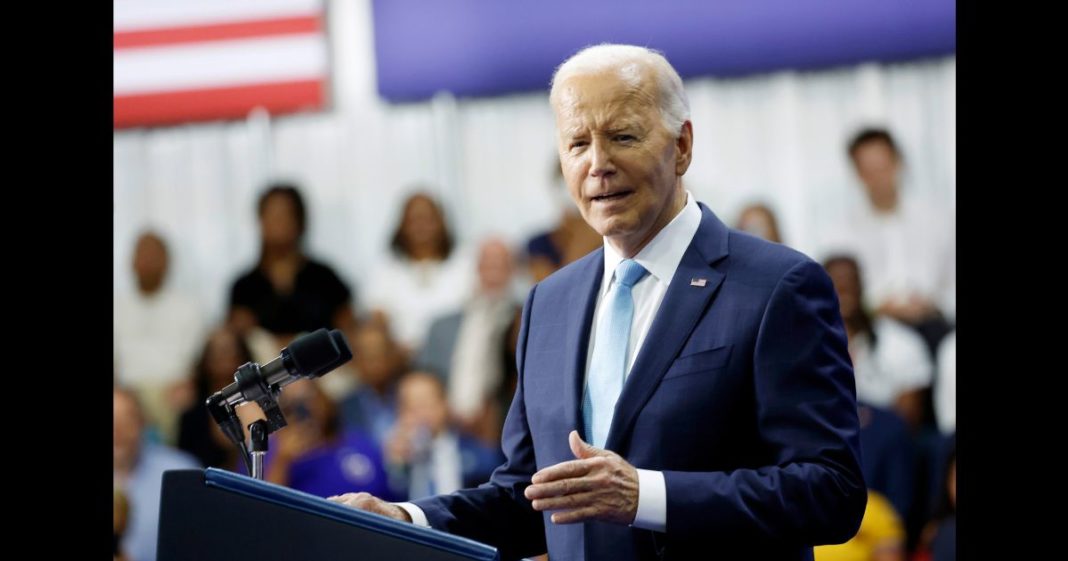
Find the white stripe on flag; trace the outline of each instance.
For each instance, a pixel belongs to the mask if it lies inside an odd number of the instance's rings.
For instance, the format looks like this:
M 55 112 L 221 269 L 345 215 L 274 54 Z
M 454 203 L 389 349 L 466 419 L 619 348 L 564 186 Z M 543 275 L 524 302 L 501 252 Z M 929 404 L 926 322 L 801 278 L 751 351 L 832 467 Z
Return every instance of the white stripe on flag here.
M 240 21 L 323 14 L 322 0 L 113 0 L 113 31 L 120 32 L 147 29 L 189 26 Z
M 118 51 L 114 55 L 114 71 L 113 84 L 114 96 L 123 95 L 229 86 L 271 82 L 312 79 L 325 79 L 327 74 L 327 55 L 324 35 L 309 34 L 282 37 L 213 42 L 202 45 L 194 44 Z

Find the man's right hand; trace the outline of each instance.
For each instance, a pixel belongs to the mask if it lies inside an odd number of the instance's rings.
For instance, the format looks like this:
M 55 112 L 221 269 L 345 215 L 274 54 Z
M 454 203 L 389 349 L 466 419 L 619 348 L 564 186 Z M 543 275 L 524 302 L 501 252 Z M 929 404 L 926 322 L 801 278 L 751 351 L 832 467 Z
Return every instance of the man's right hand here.
M 362 510 L 386 516 L 398 520 L 410 523 L 412 522 L 410 515 L 402 508 L 396 505 L 378 498 L 366 492 L 360 492 L 358 493 L 348 493 L 337 496 L 328 497 L 327 500 Z

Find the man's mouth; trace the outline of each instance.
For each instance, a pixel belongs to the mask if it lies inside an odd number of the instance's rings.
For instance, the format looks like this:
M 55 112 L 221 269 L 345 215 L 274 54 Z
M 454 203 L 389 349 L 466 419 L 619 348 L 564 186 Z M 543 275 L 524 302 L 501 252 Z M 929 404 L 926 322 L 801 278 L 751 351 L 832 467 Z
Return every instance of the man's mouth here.
M 591 201 L 596 202 L 609 202 L 622 199 L 632 194 L 633 190 L 620 190 L 598 195 L 590 197 Z

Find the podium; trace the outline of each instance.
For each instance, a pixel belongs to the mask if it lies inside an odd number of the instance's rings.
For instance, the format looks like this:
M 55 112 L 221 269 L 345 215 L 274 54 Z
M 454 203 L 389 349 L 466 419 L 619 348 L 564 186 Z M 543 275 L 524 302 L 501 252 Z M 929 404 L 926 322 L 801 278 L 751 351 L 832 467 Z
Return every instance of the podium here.
M 494 561 L 499 559 L 496 548 L 475 541 L 337 504 L 312 495 L 223 470 L 209 468 L 205 470 L 172 470 L 163 474 L 157 561 L 225 561 L 246 560 L 253 561 L 400 560 L 453 561 L 467 560 Z

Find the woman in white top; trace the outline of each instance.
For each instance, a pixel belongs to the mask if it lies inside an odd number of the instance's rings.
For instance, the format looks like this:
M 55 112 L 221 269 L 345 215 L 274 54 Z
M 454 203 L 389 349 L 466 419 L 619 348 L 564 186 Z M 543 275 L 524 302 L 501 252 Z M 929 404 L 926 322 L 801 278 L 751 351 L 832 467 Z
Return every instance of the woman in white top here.
M 924 391 L 931 386 L 933 366 L 924 340 L 907 326 L 886 317 L 872 318 L 863 307 L 863 288 L 859 266 L 854 258 L 847 256 L 836 256 L 825 260 L 824 266 L 833 282 L 839 299 L 840 310 L 847 333 L 849 349 L 855 372 L 857 400 L 868 404 L 896 411 L 915 429 L 922 424 L 924 416 Z
M 415 193 L 406 200 L 400 220 L 391 242 L 392 252 L 372 269 L 365 302 L 372 313 L 385 315 L 391 329 L 408 351 L 414 352 L 419 349 L 433 320 L 460 307 L 469 293 L 473 282 L 473 267 L 467 257 L 455 247 L 455 241 L 450 233 L 441 206 L 427 193 Z

